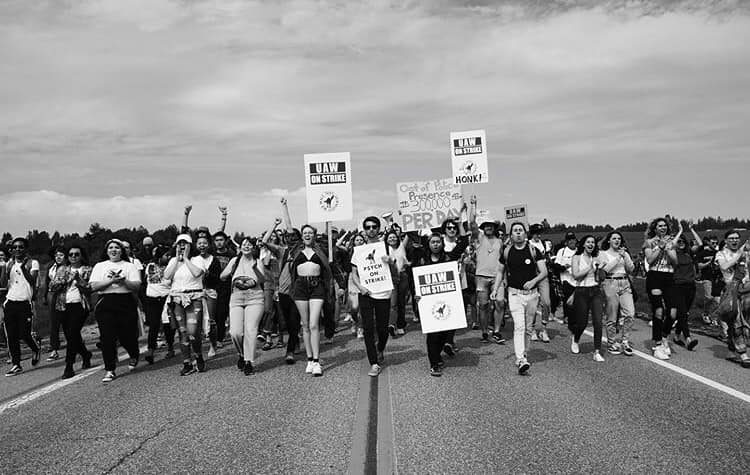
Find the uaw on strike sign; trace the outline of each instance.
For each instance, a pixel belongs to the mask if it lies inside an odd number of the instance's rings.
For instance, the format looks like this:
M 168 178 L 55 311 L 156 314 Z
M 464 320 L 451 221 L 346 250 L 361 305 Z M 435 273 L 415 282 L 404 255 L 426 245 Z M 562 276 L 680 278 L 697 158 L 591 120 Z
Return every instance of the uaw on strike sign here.
M 424 334 L 467 327 L 464 304 L 457 261 L 447 262 L 412 268 L 416 294 L 419 298 L 418 305 L 422 330 Z
M 486 135 L 484 130 L 473 130 L 475 131 L 453 132 L 450 135 L 453 178 L 455 184 L 478 183 L 487 183 L 489 180 L 486 144 Z
M 319 222 L 351 220 L 353 216 L 352 188 L 350 154 L 346 153 L 307 154 L 304 157 L 305 175 L 305 180 L 307 196 L 308 222 Z

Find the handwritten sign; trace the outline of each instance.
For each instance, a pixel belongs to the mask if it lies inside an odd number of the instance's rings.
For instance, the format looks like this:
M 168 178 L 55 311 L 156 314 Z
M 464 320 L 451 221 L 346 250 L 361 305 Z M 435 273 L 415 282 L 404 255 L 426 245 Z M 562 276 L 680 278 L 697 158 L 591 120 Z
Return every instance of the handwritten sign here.
M 465 328 L 467 325 L 459 272 L 457 261 L 448 262 L 413 268 L 413 273 L 416 295 L 420 298 L 418 303 L 422 332 L 426 334 L 441 331 Z
M 397 190 L 399 223 L 403 231 L 414 231 L 439 227 L 448 218 L 459 218 L 461 214 L 462 201 L 461 186 L 453 183 L 451 179 L 437 179 L 437 180 L 397 183 Z
M 478 183 L 487 183 L 489 179 L 487 153 L 486 135 L 485 130 L 472 130 L 474 131 L 452 132 L 450 135 L 453 178 L 455 184 Z
M 353 207 L 350 153 L 328 153 L 326 154 L 306 154 L 304 158 L 306 191 L 307 197 L 308 222 L 318 222 L 351 220 L 353 216 Z

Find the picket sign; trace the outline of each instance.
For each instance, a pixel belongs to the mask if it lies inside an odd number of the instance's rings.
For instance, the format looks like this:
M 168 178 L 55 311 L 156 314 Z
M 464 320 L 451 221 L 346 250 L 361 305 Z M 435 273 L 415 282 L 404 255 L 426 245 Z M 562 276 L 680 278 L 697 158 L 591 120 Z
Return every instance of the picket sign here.
M 353 214 L 352 183 L 350 153 L 340 153 L 304 154 L 305 180 L 308 217 L 308 222 L 327 222 L 352 220 Z
M 418 305 L 422 330 L 424 334 L 442 331 L 459 329 L 467 327 L 466 317 L 458 265 L 456 261 L 447 262 L 412 268 L 416 294 L 419 299 Z

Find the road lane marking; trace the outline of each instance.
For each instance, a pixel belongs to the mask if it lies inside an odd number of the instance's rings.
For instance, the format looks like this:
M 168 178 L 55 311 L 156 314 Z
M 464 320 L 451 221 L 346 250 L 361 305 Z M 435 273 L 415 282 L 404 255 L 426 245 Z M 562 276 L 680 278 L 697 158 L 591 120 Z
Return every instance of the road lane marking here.
M 680 367 L 662 360 L 656 358 L 646 353 L 634 349 L 633 351 L 634 355 L 673 371 L 701 383 L 739 399 L 750 404 L 750 395 L 746 394 L 727 386 L 702 376 Z M 593 337 L 595 335 L 590 331 L 585 329 L 584 333 L 589 336 Z
M 361 371 L 359 391 L 353 429 L 350 464 L 347 473 L 353 475 L 357 475 L 373 473 L 377 460 L 377 378 L 373 378 L 367 375 L 367 368 L 363 367 Z
M 377 474 L 398 474 L 395 446 L 395 441 L 394 422 L 392 408 L 392 395 L 390 381 L 390 368 L 387 366 L 377 379 L 382 380 L 378 382 L 378 410 L 377 415 L 378 419 L 377 428 Z

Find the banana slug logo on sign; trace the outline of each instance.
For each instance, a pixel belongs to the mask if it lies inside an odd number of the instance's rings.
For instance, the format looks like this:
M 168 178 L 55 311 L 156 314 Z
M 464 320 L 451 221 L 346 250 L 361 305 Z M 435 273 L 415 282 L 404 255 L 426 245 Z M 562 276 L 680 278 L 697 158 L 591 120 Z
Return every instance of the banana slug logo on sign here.
M 329 191 L 321 194 L 319 201 L 319 205 L 323 210 L 328 212 L 333 211 L 338 207 L 339 203 L 339 197 L 334 193 Z
M 440 301 L 435 303 L 432 307 L 432 315 L 434 319 L 440 321 L 444 321 L 448 319 L 451 314 L 451 310 L 449 305 L 445 302 Z
M 462 164 L 460 169 L 463 174 L 467 175 L 473 175 L 476 171 L 477 167 L 475 163 L 473 161 L 467 160 L 466 162 Z

